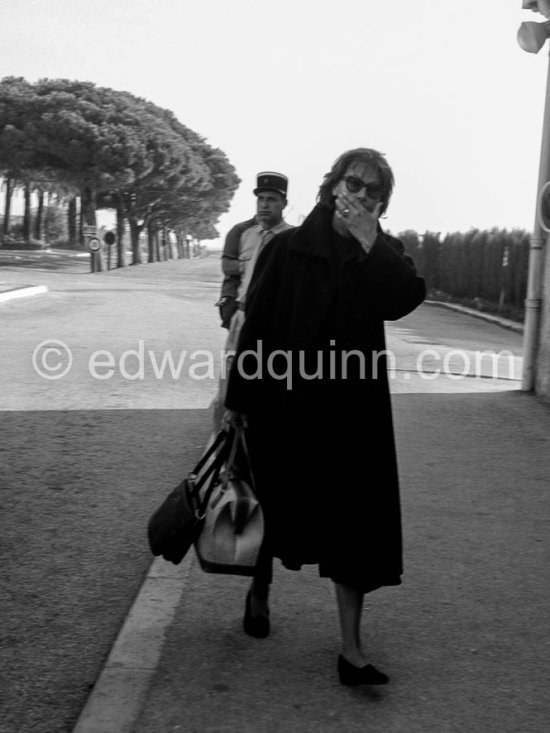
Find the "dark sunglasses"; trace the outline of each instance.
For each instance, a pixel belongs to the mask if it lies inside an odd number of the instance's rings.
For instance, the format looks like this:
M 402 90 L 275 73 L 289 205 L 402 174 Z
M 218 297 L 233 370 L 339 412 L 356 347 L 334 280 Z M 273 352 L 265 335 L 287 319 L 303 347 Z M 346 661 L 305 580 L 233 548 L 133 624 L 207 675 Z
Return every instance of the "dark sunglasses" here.
M 375 200 L 381 199 L 383 194 L 383 187 L 378 183 L 366 183 L 356 176 L 347 176 L 343 178 L 348 192 L 352 194 L 357 194 L 364 188 L 368 197 Z

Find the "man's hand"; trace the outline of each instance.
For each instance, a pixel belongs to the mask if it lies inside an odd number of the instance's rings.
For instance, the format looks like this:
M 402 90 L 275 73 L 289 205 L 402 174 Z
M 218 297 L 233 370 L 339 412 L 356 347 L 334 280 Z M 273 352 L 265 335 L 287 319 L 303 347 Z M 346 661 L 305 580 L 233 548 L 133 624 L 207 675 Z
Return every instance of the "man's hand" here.
M 222 327 L 229 328 L 232 316 L 237 311 L 237 304 L 235 296 L 225 295 L 215 304 L 219 309 Z

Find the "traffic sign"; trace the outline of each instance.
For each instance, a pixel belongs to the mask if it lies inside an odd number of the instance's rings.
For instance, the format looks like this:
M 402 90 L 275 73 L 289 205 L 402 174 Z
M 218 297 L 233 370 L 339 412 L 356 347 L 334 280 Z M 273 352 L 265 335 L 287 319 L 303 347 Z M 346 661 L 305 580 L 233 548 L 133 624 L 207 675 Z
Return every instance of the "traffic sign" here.
M 99 251 L 101 247 L 101 243 L 99 239 L 96 237 L 90 237 L 87 241 L 87 246 L 89 251 L 91 252 L 95 252 Z
M 110 231 L 106 231 L 103 237 L 103 240 L 107 246 L 111 246 L 115 243 L 116 239 L 114 232 Z

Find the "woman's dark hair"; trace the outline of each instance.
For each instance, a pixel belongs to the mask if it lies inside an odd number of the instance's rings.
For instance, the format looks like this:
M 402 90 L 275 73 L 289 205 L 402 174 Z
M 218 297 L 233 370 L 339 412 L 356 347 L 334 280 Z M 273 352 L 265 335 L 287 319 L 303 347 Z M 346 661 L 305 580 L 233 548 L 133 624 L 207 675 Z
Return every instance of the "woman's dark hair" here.
M 345 152 L 336 160 L 331 169 L 324 177 L 317 196 L 319 203 L 331 209 L 334 209 L 334 196 L 331 189 L 343 178 L 346 172 L 351 165 L 358 162 L 365 163 L 374 169 L 378 175 L 383 189 L 383 194 L 381 199 L 382 205 L 380 211 L 381 216 L 386 210 L 393 190 L 394 182 L 393 173 L 383 154 L 373 149 L 363 148 L 357 148 Z

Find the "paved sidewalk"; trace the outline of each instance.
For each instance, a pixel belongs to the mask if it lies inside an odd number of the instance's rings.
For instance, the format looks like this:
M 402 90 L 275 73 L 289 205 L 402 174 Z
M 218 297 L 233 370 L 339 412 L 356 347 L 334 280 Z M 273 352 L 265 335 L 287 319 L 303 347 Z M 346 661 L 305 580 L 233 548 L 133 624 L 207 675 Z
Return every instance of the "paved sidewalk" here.
M 277 566 L 272 598 L 272 635 L 266 640 L 249 639 L 240 629 L 247 579 L 202 574 L 192 552 L 177 569 L 161 560 L 154 562 L 134 617 L 130 617 L 75 731 L 82 733 L 166 733 L 170 731 L 262 731 L 414 733 L 543 733 L 550 719 L 550 639 L 548 634 L 550 562 L 550 501 L 547 494 L 550 469 L 550 407 L 521 391 L 439 394 L 402 393 L 393 397 L 402 488 L 406 570 L 402 587 L 382 589 L 367 597 L 364 628 L 369 656 L 393 680 L 385 689 L 346 689 L 338 683 L 335 666 L 338 649 L 338 633 L 331 584 L 318 576 L 313 566 L 295 574 Z
M 494 323 L 500 326 L 517 332 L 522 333 L 524 329 L 523 323 L 504 318 L 500 316 L 488 313 L 454 303 L 427 299 L 424 303 L 446 308 L 472 316 L 480 318 L 488 322 Z

